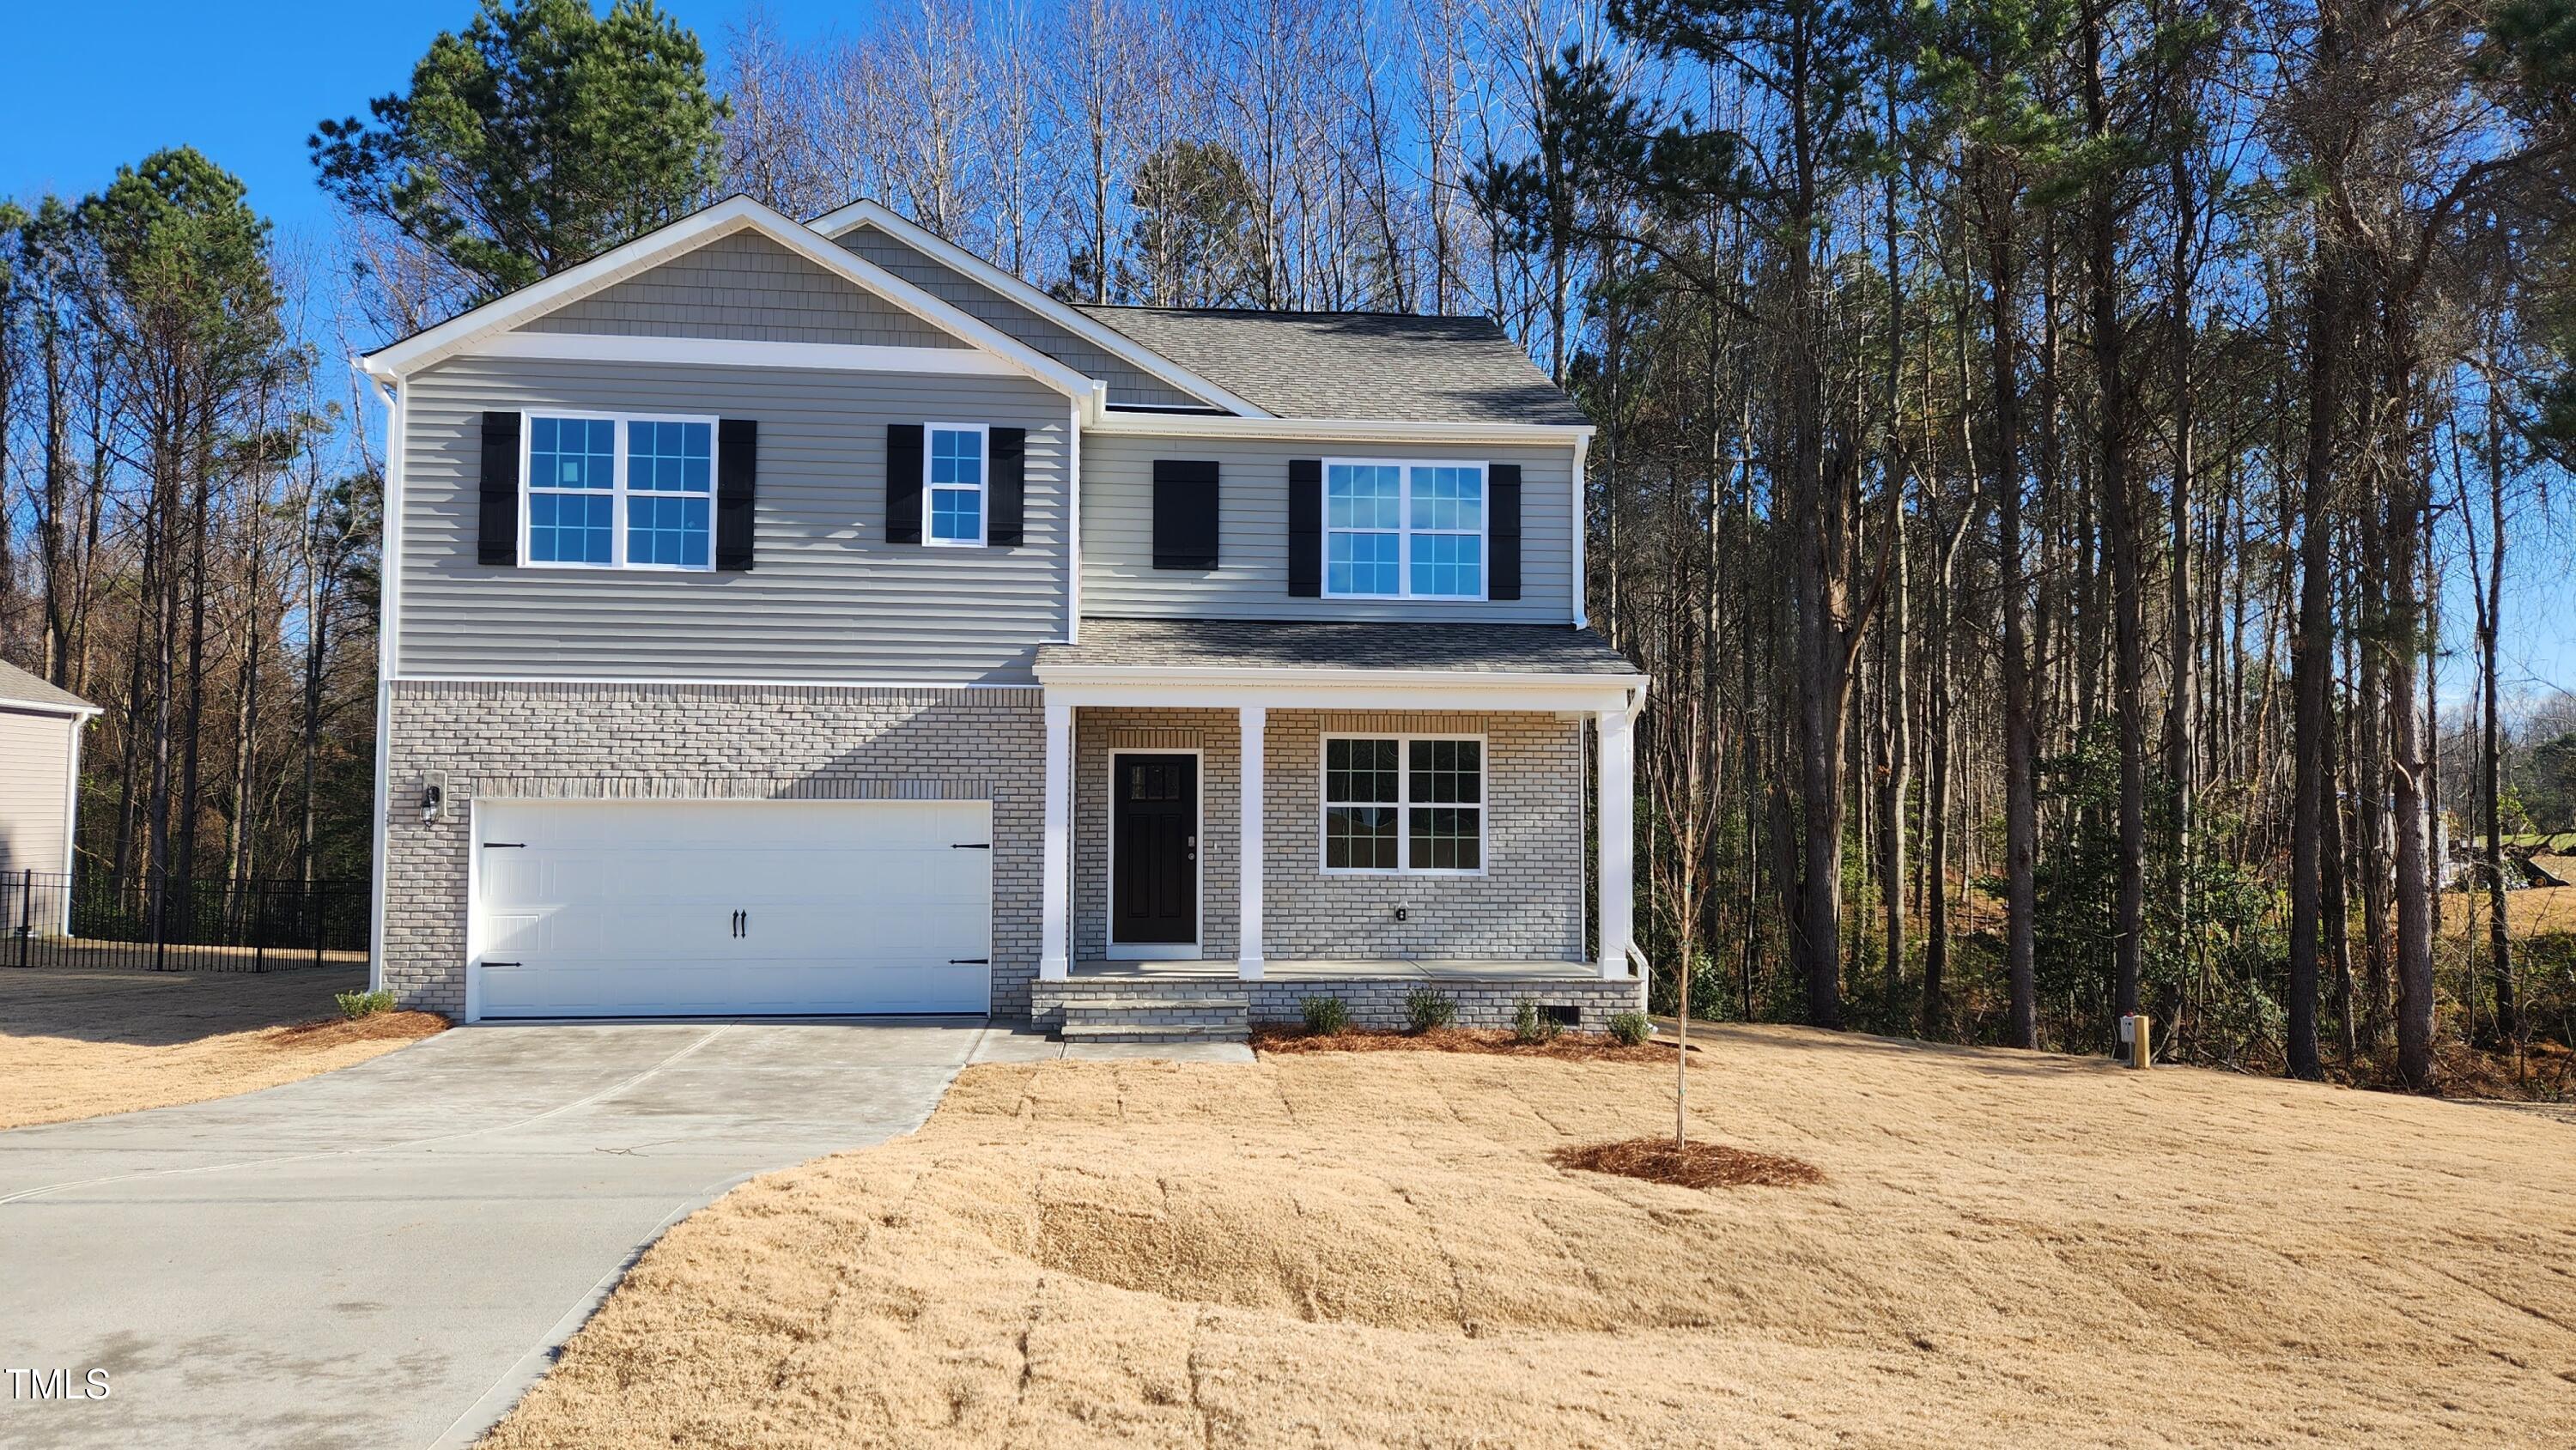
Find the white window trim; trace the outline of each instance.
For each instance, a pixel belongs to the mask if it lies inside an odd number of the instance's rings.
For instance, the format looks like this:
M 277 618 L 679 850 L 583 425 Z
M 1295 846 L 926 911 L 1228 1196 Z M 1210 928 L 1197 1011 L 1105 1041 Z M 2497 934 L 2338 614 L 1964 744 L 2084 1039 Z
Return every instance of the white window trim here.
M 518 468 L 520 483 L 517 559 L 520 568 L 557 570 L 710 573 L 715 569 L 716 501 L 721 491 L 720 420 L 712 416 L 542 408 L 521 410 Z M 702 566 L 628 562 L 628 426 L 633 422 L 702 424 L 709 428 L 710 464 L 708 562 Z M 601 565 L 582 561 L 534 561 L 531 549 L 534 481 L 532 476 L 533 420 L 537 417 L 590 421 L 603 420 L 613 422 L 612 559 Z
M 1492 563 L 1490 541 L 1491 505 L 1489 460 L 1432 458 L 1330 457 L 1322 459 L 1322 558 L 1319 562 L 1323 597 L 1359 600 L 1396 600 L 1419 599 L 1436 602 L 1484 602 L 1490 595 Z M 1417 531 L 1410 523 L 1412 474 L 1415 468 L 1472 468 L 1480 477 L 1479 542 L 1479 589 L 1474 595 L 1416 594 L 1411 589 L 1413 540 Z M 1392 467 L 1399 471 L 1397 593 L 1338 592 L 1331 588 L 1331 537 L 1337 533 L 1382 533 L 1386 530 L 1337 528 L 1330 523 L 1330 473 L 1336 467 Z M 1464 536 L 1465 530 L 1421 530 L 1424 534 Z
M 1320 735 L 1316 765 L 1318 790 L 1317 855 L 1319 874 L 1327 876 L 1485 876 L 1490 865 L 1490 822 L 1493 805 L 1493 759 L 1488 738 L 1484 733 L 1438 732 L 1399 733 L 1340 731 Z M 1473 741 L 1479 744 L 1480 799 L 1474 807 L 1478 812 L 1478 867 L 1472 869 L 1417 867 L 1411 864 L 1409 813 L 1416 803 L 1410 798 L 1410 745 L 1417 741 Z M 1398 865 L 1393 868 L 1329 866 L 1328 814 L 1334 806 L 1387 805 L 1383 802 L 1333 802 L 1329 796 L 1329 744 L 1336 740 L 1391 741 L 1397 742 L 1398 798 L 1393 804 L 1397 812 Z M 1436 808 L 1443 803 L 1423 802 L 1424 808 Z
M 991 510 L 991 458 L 989 425 L 980 423 L 925 421 L 923 425 L 922 476 L 922 545 L 949 548 L 987 548 Z M 981 454 L 978 483 L 974 487 L 978 503 L 976 536 L 972 539 L 941 539 L 934 533 L 934 491 L 965 491 L 965 485 L 932 483 L 931 476 L 934 457 L 933 436 L 937 432 L 974 433 L 980 440 Z

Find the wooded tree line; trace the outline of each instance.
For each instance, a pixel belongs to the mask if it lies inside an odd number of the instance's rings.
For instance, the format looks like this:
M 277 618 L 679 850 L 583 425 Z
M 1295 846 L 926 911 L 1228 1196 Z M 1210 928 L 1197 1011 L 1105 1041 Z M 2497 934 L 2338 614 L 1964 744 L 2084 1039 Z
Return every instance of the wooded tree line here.
M 717 50 L 646 4 L 491 0 L 426 54 L 406 88 L 312 138 L 318 177 L 349 218 L 344 255 L 377 328 L 406 332 L 736 190 L 807 217 L 862 194 L 1080 301 L 1481 313 L 1499 318 L 1591 411 L 1589 592 L 1594 622 L 1657 676 L 1641 737 L 1641 916 L 1651 954 L 1698 1010 L 2077 1050 L 2107 1046 L 2117 1014 L 2153 1014 L 2169 1054 L 2430 1087 L 2447 1063 L 2565 1061 L 2576 1005 L 2569 944 L 2512 935 L 2503 835 L 2544 821 L 2546 713 L 2507 696 L 2502 648 L 2525 575 L 2560 571 L 2549 494 L 2576 411 L 2566 376 L 2568 155 L 2575 141 L 2568 0 L 1408 0 L 1353 3 L 937 0 L 874 12 L 856 32 L 800 43 L 751 11 Z M 135 637 L 187 715 L 193 588 L 172 614 L 161 566 Z M 159 500 L 196 519 L 188 465 Z M 155 524 L 183 559 L 198 533 Z
M 0 205 L 0 655 L 104 708 L 85 738 L 76 857 L 87 887 L 156 916 L 193 882 L 201 898 L 249 880 L 363 880 L 368 872 L 367 808 L 373 785 L 374 469 L 347 451 L 344 374 L 327 368 L 267 233 L 237 178 L 183 146 L 144 157 L 89 196 Z

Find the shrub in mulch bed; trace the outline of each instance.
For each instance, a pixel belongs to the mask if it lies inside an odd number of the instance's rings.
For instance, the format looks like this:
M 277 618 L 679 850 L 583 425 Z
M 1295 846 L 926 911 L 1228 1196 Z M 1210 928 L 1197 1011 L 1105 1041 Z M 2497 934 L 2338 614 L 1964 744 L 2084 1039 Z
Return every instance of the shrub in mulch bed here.
M 1252 1028 L 1249 1040 L 1258 1052 L 1277 1054 L 1328 1052 L 1431 1051 L 1543 1058 L 1571 1061 L 1598 1061 L 1669 1065 L 1665 1055 L 1673 1049 L 1670 1043 L 1649 1041 L 1630 1046 L 1603 1035 L 1568 1031 L 1538 1042 L 1519 1042 L 1509 1030 L 1445 1027 L 1416 1032 L 1353 1027 L 1334 1034 L 1313 1033 L 1292 1025 L 1263 1025 Z
M 1796 1158 L 1703 1142 L 1677 1147 L 1670 1138 L 1660 1136 L 1561 1148 L 1550 1155 L 1553 1162 L 1564 1168 L 1632 1177 L 1697 1189 L 1752 1186 L 1783 1187 L 1814 1185 L 1824 1180 L 1822 1171 Z

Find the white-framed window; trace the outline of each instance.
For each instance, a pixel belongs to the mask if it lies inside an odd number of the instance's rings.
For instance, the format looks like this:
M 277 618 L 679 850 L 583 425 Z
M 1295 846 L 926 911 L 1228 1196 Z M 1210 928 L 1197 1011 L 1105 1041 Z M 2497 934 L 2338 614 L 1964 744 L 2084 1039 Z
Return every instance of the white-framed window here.
M 596 414 L 553 411 L 524 416 L 521 561 L 531 566 L 696 571 L 712 570 L 716 423 L 714 418 Z
M 1486 590 L 1486 465 L 1477 461 L 1328 459 L 1324 461 L 1324 594 L 1331 597 L 1482 600 Z
M 1482 874 L 1486 857 L 1485 740 L 1479 736 L 1327 736 L 1323 738 L 1322 831 L 1324 873 Z
M 987 525 L 986 483 L 989 473 L 989 434 L 982 424 L 928 423 L 925 427 L 925 524 L 922 542 L 930 545 L 972 547 L 984 545 Z

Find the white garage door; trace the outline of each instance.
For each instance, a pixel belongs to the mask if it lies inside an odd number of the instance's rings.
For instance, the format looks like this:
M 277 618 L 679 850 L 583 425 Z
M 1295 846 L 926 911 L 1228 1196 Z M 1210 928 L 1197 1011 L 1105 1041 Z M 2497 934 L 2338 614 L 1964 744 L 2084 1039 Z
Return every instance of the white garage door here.
M 476 807 L 477 901 L 472 945 L 479 963 L 479 1011 L 484 1017 L 981 1013 L 989 1009 L 990 811 L 986 802 L 765 802 L 489 802 Z

